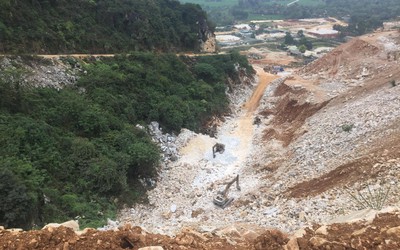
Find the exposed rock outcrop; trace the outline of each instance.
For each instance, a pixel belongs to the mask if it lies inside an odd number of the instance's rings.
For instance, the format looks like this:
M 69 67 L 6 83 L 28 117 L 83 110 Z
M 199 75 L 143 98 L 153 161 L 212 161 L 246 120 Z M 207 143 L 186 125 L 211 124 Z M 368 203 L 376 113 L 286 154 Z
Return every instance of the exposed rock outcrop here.
M 216 38 L 215 34 L 211 31 L 207 23 L 206 19 L 203 19 L 199 21 L 199 38 L 200 52 L 207 53 L 213 53 L 217 51 Z
M 13 57 L 0 57 L 0 72 L 2 72 L 0 77 L 5 78 L 5 80 L 20 84 L 28 84 L 35 87 L 52 87 L 58 89 L 60 89 L 66 86 L 76 84 L 80 73 L 85 73 L 80 64 L 76 59 L 70 58 L 69 59 L 63 58 L 62 59 L 58 58 L 47 59 L 33 56 L 15 56 Z
M 165 133 L 165 135 L 162 131 L 162 128 L 160 128 L 159 123 L 155 121 L 153 121 L 148 126 L 149 132 L 152 137 L 153 142 L 154 142 L 159 145 L 162 152 L 161 157 L 162 155 L 162 161 L 167 164 L 168 163 L 172 161 L 176 161 L 179 157 L 175 143 L 176 139 L 176 136 L 172 133 L 173 134 Z

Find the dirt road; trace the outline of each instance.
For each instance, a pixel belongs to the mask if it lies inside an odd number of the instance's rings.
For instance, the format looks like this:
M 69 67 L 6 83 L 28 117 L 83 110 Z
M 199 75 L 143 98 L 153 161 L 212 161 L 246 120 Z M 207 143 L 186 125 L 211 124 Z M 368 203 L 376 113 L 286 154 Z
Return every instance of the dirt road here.
M 118 54 L 33 54 L 30 56 L 35 56 L 44 58 L 49 59 L 51 59 L 63 57 L 72 57 L 81 59 L 91 57 L 113 57 Z M 191 57 L 206 56 L 215 55 L 226 54 L 226 52 L 220 52 L 218 53 L 202 53 L 198 54 L 194 53 L 181 53 L 175 54 L 178 56 L 186 56 Z M 4 54 L 0 54 L 0 56 L 14 56 L 12 55 Z
M 257 108 L 264 92 L 270 82 L 279 77 L 265 72 L 261 67 L 255 67 L 256 71 L 257 71 L 258 83 L 253 93 L 246 103 L 244 103 L 241 111 L 238 116 L 230 120 L 225 124 L 221 126 L 217 140 L 206 136 L 198 136 L 189 142 L 189 144 L 181 150 L 182 158 L 188 163 L 192 163 L 192 161 L 200 161 L 204 158 L 210 161 L 221 164 L 222 163 L 228 165 L 226 172 L 227 175 L 242 171 L 241 169 L 237 169 L 236 166 L 240 166 L 245 167 L 245 159 L 249 156 L 252 140 L 254 133 L 254 127 L 253 123 L 254 117 L 254 112 Z M 211 148 L 216 142 L 220 142 L 226 145 L 226 152 L 222 155 L 217 155 L 216 159 L 211 158 Z
M 46 55 L 40 54 L 42 55 L 37 55 L 37 56 L 49 59 L 57 58 L 62 57 L 70 57 L 79 58 L 96 57 L 113 57 L 116 55 L 114 54 L 56 54 Z
M 265 72 L 261 67 L 255 66 L 254 68 L 256 69 L 258 78 L 258 84 L 250 99 L 246 102 L 245 107 L 247 110 L 247 114 L 251 114 L 257 109 L 260 100 L 265 91 L 266 88 L 271 81 L 278 78 L 278 76 L 276 75 L 270 74 Z

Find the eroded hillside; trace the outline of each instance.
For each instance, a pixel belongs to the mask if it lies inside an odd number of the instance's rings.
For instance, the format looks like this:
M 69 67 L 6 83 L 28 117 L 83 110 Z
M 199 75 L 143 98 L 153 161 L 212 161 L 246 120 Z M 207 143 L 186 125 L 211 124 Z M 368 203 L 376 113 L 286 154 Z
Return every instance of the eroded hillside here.
M 265 94 L 262 105 L 259 110 L 264 116 L 266 121 L 259 150 L 267 153 L 254 160 L 254 165 L 259 167 L 264 176 L 263 186 L 258 193 L 260 197 L 272 197 L 272 201 L 268 204 L 268 208 L 278 212 L 272 216 L 272 221 L 277 221 L 277 225 L 282 225 L 287 230 L 295 228 L 303 223 L 317 222 L 322 223 L 363 207 L 355 202 L 350 193 L 361 199 L 358 195 L 358 190 L 367 197 L 390 190 L 385 204 L 398 204 L 398 170 L 400 166 L 399 151 L 399 123 L 400 90 L 398 86 L 400 77 L 399 58 L 399 32 L 383 32 L 360 37 L 340 46 L 324 57 L 298 71 L 297 75 L 276 81 Z
M 34 231 L 27 233 L 1 231 L 3 241 L 0 246 L 27 246 L 31 249 L 37 246 L 64 249 L 106 248 L 115 249 L 136 249 L 146 246 L 157 246 L 162 249 L 328 249 L 328 247 L 340 249 L 399 249 L 400 224 L 398 213 L 399 198 L 400 140 L 400 32 L 387 31 L 356 38 L 338 47 L 330 53 L 289 76 L 278 78 L 261 70 L 262 65 L 254 65 L 258 73 L 258 80 L 253 87 L 245 87 L 233 96 L 232 107 L 235 112 L 220 125 L 215 138 L 185 130 L 178 136 L 177 141 L 180 156 L 178 160 L 167 164 L 161 169 L 156 187 L 148 192 L 149 204 L 143 204 L 121 211 L 119 223 L 110 224 L 109 228 L 118 232 L 89 231 L 79 236 L 66 229 Z M 240 192 L 233 185 L 228 196 L 236 199 L 223 210 L 212 203 L 212 199 L 220 189 L 238 173 L 240 177 Z M 211 147 L 217 142 L 226 144 L 225 152 L 213 157 Z M 378 215 L 369 206 L 379 210 L 382 206 L 391 206 Z M 259 125 L 252 123 L 257 115 L 262 120 Z M 20 245 L 13 239 L 20 239 Z M 142 227 L 133 228 L 129 225 Z
M 399 186 L 397 173 L 399 168 L 398 144 L 400 132 L 397 126 L 400 108 L 398 56 L 398 32 L 383 32 L 355 39 L 337 48 L 331 53 L 311 64 L 289 77 L 283 77 L 275 80 L 260 70 L 258 74 L 261 80 L 259 85 L 271 81 L 265 92 L 258 109 L 254 111 L 245 104 L 220 127 L 216 139 L 200 134 L 182 133 L 180 137 L 182 141 L 181 158 L 162 172 L 158 186 L 149 193 L 150 204 L 132 208 L 123 213 L 122 220 L 136 223 L 156 232 L 172 234 L 182 226 L 202 227 L 206 231 L 234 223 L 250 223 L 265 227 L 277 227 L 287 232 L 292 232 L 311 223 L 322 223 L 360 208 L 360 204 L 353 202 L 350 193 L 357 191 L 383 192 L 390 188 L 386 203 L 392 205 L 398 202 L 396 194 Z M 237 174 L 240 175 L 241 192 L 233 188 L 230 195 L 236 199 L 231 206 L 223 210 L 211 204 L 212 196 Z M 217 141 L 226 144 L 226 152 L 213 158 L 211 148 Z M 252 125 L 255 115 L 262 117 L 260 126 Z

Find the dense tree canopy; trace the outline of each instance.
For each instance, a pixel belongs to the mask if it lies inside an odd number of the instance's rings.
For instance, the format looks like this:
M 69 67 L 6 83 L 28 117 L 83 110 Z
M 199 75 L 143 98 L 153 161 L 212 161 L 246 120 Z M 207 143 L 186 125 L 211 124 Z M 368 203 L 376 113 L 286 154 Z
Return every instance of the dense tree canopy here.
M 348 28 L 340 30 L 350 35 L 359 35 L 368 32 L 381 26 L 383 21 L 389 20 L 400 16 L 400 5 L 398 0 L 387 0 L 383 1 L 369 0 L 359 0 L 355 1 L 343 0 L 302 0 L 290 5 L 287 4 L 293 1 L 267 0 L 238 0 L 237 4 L 233 6 L 227 5 L 232 1 L 225 0 L 226 3 L 224 7 L 219 6 L 207 8 L 210 18 L 219 25 L 233 24 L 236 20 L 245 21 L 257 19 L 296 19 L 307 18 L 326 17 L 331 16 L 339 18 L 349 18 L 350 24 Z M 199 0 L 192 0 L 192 2 L 200 3 L 205 1 Z M 207 6 L 207 3 L 202 4 Z
M 0 0 L 0 53 L 109 53 L 139 50 L 157 50 L 168 51 L 193 50 L 198 49 L 199 43 L 198 39 L 199 27 L 198 23 L 206 21 L 206 14 L 198 5 L 190 4 L 181 4 L 176 0 L 78 0 L 74 1 L 64 0 Z M 213 25 L 209 24 L 211 30 Z

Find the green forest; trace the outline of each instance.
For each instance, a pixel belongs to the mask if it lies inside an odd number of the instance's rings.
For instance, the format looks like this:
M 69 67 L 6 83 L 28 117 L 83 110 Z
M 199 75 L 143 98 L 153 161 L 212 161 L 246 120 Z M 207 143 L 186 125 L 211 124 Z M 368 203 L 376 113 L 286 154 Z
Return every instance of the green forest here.
M 195 58 L 178 57 L 173 54 L 159 54 L 151 52 L 137 52 L 129 55 L 98 59 L 87 59 L 82 65 L 87 73 L 81 75 L 76 85 L 59 90 L 48 87 L 31 87 L 22 81 L 24 70 L 17 67 L 0 72 L 0 226 L 29 228 L 51 222 L 60 222 L 78 217 L 82 226 L 98 227 L 102 225 L 107 217 L 113 217 L 118 206 L 138 200 L 142 194 L 137 184 L 139 176 L 146 177 L 154 175 L 160 159 L 159 147 L 153 143 L 146 131 L 136 128 L 136 124 L 148 125 L 150 121 L 159 121 L 164 130 L 177 132 L 184 127 L 197 131 L 205 121 L 214 115 L 221 115 L 228 112 L 227 85 L 227 77 L 237 80 L 240 76 L 234 65 L 239 65 L 250 74 L 255 73 L 245 58 L 236 53 L 214 56 L 203 56 Z M 66 63 L 75 64 L 77 59 L 65 58 Z M 46 63 L 45 59 L 35 59 L 40 63 Z
M 207 21 L 206 13 L 196 4 L 181 4 L 177 1 L 171 0 L 78 0 L 74 1 L 64 0 L 0 0 L 0 54 L 34 53 L 39 54 L 82 53 L 117 53 L 144 50 L 154 50 L 167 52 L 180 51 L 191 51 L 199 49 L 199 23 L 213 31 L 213 25 Z
M 341 0 L 300 0 L 297 2 L 289 5 L 287 4 L 294 1 L 286 0 L 217 0 L 213 1 L 205 0 L 180 0 L 183 2 L 188 2 L 200 4 L 205 9 L 212 20 L 218 25 L 230 25 L 237 21 L 249 21 L 257 19 L 295 19 L 325 17 L 332 16 L 340 19 L 344 18 L 349 20 L 349 28 L 338 28 L 347 35 L 360 35 L 371 31 L 381 26 L 383 21 L 389 20 L 400 16 L 400 5 L 398 0 L 387 0 L 383 1 L 369 0 L 359 0 L 355 1 Z

